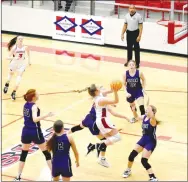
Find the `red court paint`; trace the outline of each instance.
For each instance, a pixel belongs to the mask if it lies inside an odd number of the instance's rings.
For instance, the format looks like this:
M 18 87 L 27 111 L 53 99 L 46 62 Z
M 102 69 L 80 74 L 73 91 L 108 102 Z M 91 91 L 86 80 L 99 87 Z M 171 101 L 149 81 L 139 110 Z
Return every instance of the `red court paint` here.
M 168 142 L 170 142 L 182 144 L 186 144 L 187 146 L 187 143 L 185 142 L 175 141 L 169 140 L 173 137 L 165 136 L 161 136 L 157 137 L 157 139 Z M 143 135 L 133 134 L 133 133 L 119 132 L 122 134 L 134 136 L 140 137 Z M 20 116 L 22 115 L 12 114 L 6 113 L 2 113 L 2 115 L 9 115 L 16 116 Z M 53 122 L 54 124 L 55 120 L 46 119 L 43 121 Z M 22 117 L 16 120 L 15 120 L 7 125 L 7 126 L 22 118 L 23 116 Z M 63 123 L 66 124 L 74 126 L 77 124 L 67 123 Z M 4 127 L 6 127 L 5 125 Z
M 141 61 L 141 66 L 146 67 L 154 68 L 159 69 L 172 71 L 181 72 L 187 73 L 187 67 L 171 65 L 166 64 L 156 63 L 145 61 Z M 30 50 L 32 51 L 44 53 L 53 54 L 57 54 L 57 51 L 58 50 L 58 52 L 69 52 L 71 51 L 66 50 L 62 50 L 56 49 L 41 47 L 37 46 L 33 46 L 29 45 Z M 92 54 L 92 56 L 86 58 L 89 59 L 93 59 L 93 57 L 101 58 L 99 59 L 107 62 L 111 62 L 124 64 L 126 61 L 126 59 L 122 58 L 107 56 L 96 55 Z M 87 54 L 88 53 L 75 52 L 71 52 L 72 53 L 71 56 L 71 58 L 73 53 L 74 53 L 74 56 L 80 58 L 81 58 L 83 54 Z M 2 47 L 6 47 L 7 43 L 6 42 L 2 42 Z M 69 54 L 66 55 L 69 56 Z

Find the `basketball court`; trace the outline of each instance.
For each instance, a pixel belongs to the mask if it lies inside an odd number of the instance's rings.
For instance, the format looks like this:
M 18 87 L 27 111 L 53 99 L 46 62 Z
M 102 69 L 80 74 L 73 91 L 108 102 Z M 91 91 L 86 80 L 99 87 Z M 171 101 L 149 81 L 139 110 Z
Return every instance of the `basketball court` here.
M 21 132 L 23 125 L 22 109 L 25 102 L 21 96 L 29 89 L 34 88 L 40 93 L 40 99 L 38 103 L 42 113 L 51 111 L 56 113 L 57 115 L 46 120 L 41 121 L 42 129 L 47 140 L 52 132 L 51 128 L 55 120 L 60 119 L 64 121 L 67 130 L 81 122 L 83 117 L 89 112 L 92 102 L 87 92 L 80 93 L 68 92 L 75 89 L 82 89 L 93 83 L 103 86 L 108 89 L 111 81 L 115 79 L 121 79 L 126 69 L 123 65 L 125 61 L 126 54 L 126 50 L 67 42 L 35 38 L 25 37 L 24 44 L 29 46 L 31 51 L 31 59 L 32 65 L 28 67 L 22 78 L 16 101 L 12 101 L 10 97 L 15 81 L 15 77 L 11 81 L 8 93 L 5 96 L 2 92 L 2 181 L 12 181 L 17 174 L 18 163 L 21 150 Z M 156 116 L 163 121 L 157 128 L 158 143 L 156 148 L 149 161 L 158 179 L 162 181 L 174 181 L 178 180 L 187 181 L 187 59 L 182 57 L 176 57 L 164 55 L 147 53 L 141 53 L 141 70 L 144 74 L 146 78 L 146 91 L 150 98 L 150 102 L 157 107 L 158 111 Z M 86 148 L 89 143 L 98 141 L 95 137 L 91 135 L 88 129 L 73 134 L 80 156 L 80 168 L 75 168 L 74 157 L 71 152 L 72 158 L 73 176 L 72 180 L 81 181 L 85 180 L 100 181 L 144 181 L 148 180 L 148 176 L 141 163 L 141 154 L 136 158 L 132 171 L 132 175 L 126 179 L 122 179 L 122 173 L 126 168 L 129 154 L 142 134 L 141 123 L 136 123 L 132 124 L 122 119 L 111 117 L 113 122 L 121 131 L 122 141 L 112 146 L 109 146 L 107 150 L 107 159 L 110 164 L 110 168 L 101 167 L 97 162 L 96 153 L 86 156 Z M 48 169 L 42 152 L 33 143 L 22 176 L 25 181 L 43 181 L 50 180 L 50 173 Z M 3 44 L 2 53 L 2 86 L 6 82 L 8 70 L 7 51 L 6 45 L 13 35 L 2 34 L 2 39 Z M 132 114 L 123 90 L 119 91 L 120 101 L 114 110 L 131 118 Z

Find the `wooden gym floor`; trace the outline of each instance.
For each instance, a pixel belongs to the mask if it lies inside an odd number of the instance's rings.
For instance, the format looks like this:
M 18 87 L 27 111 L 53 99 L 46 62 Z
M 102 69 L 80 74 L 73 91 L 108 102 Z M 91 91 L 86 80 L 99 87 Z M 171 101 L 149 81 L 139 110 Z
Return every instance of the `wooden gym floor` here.
M 27 37 L 24 40 L 25 45 L 29 45 L 31 50 L 31 57 L 32 65 L 28 67 L 22 78 L 21 84 L 17 94 L 17 100 L 13 101 L 9 98 L 15 82 L 15 76 L 12 80 L 7 95 L 2 94 L 2 181 L 11 181 L 16 176 L 20 151 L 20 137 L 23 124 L 22 112 L 24 101 L 21 97 L 28 89 L 35 88 L 41 94 L 38 104 L 43 113 L 51 111 L 56 112 L 57 115 L 41 122 L 46 138 L 50 131 L 46 129 L 52 128 L 53 122 L 57 119 L 61 119 L 66 123 L 65 127 L 68 129 L 74 125 L 80 123 L 82 119 L 88 112 L 91 107 L 92 102 L 87 93 L 64 93 L 73 89 L 82 89 L 94 82 L 109 89 L 109 84 L 112 80 L 122 78 L 122 75 L 126 69 L 123 65 L 126 54 L 126 50 L 71 43 L 66 42 Z M 150 103 L 156 106 L 158 110 L 157 117 L 164 122 L 157 127 L 158 144 L 149 161 L 156 175 L 162 181 L 169 180 L 187 180 L 187 62 L 186 58 L 147 53 L 141 53 L 142 65 L 140 69 L 145 75 L 147 83 L 146 89 L 150 99 Z M 107 148 L 107 158 L 111 168 L 104 168 L 97 163 L 97 159 L 95 153 L 85 157 L 86 147 L 89 142 L 94 142 L 98 141 L 95 137 L 91 135 L 87 129 L 73 134 L 80 154 L 80 167 L 76 169 L 73 156 L 72 163 L 74 176 L 71 180 L 81 181 L 85 180 L 124 181 L 129 181 L 148 180 L 147 174 L 140 161 L 141 155 L 137 157 L 132 171 L 132 175 L 127 179 L 123 179 L 121 176 L 127 164 L 127 158 L 141 135 L 141 127 L 140 123 L 131 124 L 124 120 L 112 117 L 112 121 L 118 128 L 122 128 L 122 141 Z M 28 155 L 26 165 L 22 176 L 24 180 L 29 181 L 44 180 L 50 180 L 50 174 L 47 167 L 42 153 L 34 145 L 31 150 L 32 154 Z M 7 78 L 8 67 L 6 43 L 14 36 L 3 34 L 2 37 L 3 46 L 2 51 L 2 87 L 5 83 Z M 131 118 L 132 115 L 123 90 L 119 92 L 120 102 L 114 110 Z

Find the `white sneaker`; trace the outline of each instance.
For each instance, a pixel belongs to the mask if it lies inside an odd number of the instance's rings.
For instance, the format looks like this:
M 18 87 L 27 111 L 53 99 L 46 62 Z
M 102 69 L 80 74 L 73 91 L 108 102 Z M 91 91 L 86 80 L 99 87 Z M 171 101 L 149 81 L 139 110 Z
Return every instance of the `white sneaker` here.
M 158 179 L 153 177 L 151 177 L 149 181 L 158 181 Z
M 132 170 L 129 169 L 125 170 L 122 176 L 124 177 L 122 178 L 126 178 L 130 176 L 131 175 L 131 171 Z
M 136 118 L 132 118 L 130 121 L 130 123 L 134 123 L 138 121 L 138 119 Z
M 108 168 L 109 167 L 109 163 L 107 162 L 106 158 L 102 158 L 100 159 L 99 159 L 98 163 L 103 166 Z

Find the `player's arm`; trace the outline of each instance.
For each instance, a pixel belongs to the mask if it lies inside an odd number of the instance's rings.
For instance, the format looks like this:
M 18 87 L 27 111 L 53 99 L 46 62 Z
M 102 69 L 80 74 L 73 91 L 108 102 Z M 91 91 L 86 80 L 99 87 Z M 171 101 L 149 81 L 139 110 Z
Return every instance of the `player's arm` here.
M 141 71 L 140 73 L 140 77 L 142 81 L 142 86 L 145 91 L 146 84 L 146 80 L 144 75 Z
M 120 118 L 125 119 L 129 122 L 130 122 L 129 118 L 125 116 L 118 113 L 117 113 L 110 108 L 108 108 L 108 111 L 114 116 Z
M 100 106 L 111 105 L 117 104 L 119 101 L 119 97 L 117 91 L 114 91 L 114 99 L 103 98 L 98 101 L 98 105 Z
M 157 125 L 157 121 L 155 117 L 153 117 L 150 119 L 150 123 L 153 127 Z
M 70 134 L 81 130 L 85 128 L 85 127 L 81 122 L 80 124 L 72 127 L 67 133 Z
M 27 45 L 25 48 L 28 59 L 28 64 L 31 65 L 30 56 L 30 51 Z
M 7 56 L 7 60 L 12 60 L 13 59 L 14 49 L 12 48 L 9 53 L 8 58 Z
M 50 112 L 47 114 L 43 116 L 37 116 L 37 112 L 38 110 L 36 105 L 33 105 L 32 108 L 32 113 L 33 121 L 36 122 L 37 122 L 46 118 L 55 115 L 51 112 Z
M 76 166 L 79 167 L 79 154 L 75 143 L 72 137 L 69 135 L 68 138 L 71 145 L 71 147 L 73 151 L 76 161 Z

